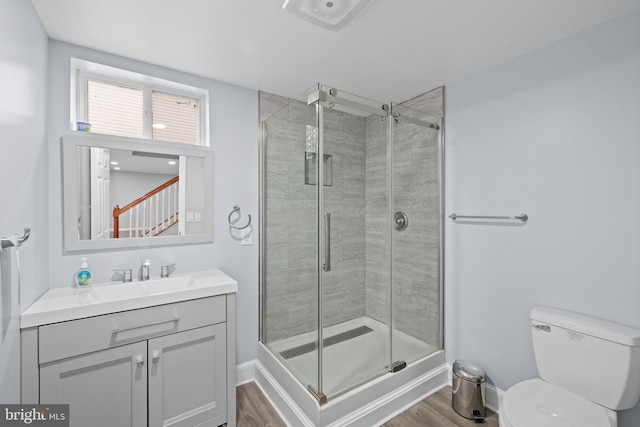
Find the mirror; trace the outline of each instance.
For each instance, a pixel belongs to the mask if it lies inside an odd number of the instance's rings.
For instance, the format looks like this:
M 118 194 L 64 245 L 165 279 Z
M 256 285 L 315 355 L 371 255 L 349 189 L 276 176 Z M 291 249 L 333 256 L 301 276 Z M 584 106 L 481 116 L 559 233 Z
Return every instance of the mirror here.
M 204 147 L 77 132 L 62 137 L 64 249 L 68 251 L 199 243 L 212 241 L 212 151 Z

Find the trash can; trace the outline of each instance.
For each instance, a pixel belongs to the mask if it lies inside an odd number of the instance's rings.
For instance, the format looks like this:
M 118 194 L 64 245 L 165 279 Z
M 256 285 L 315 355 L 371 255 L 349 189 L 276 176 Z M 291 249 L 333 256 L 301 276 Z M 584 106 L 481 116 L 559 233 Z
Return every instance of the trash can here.
M 486 373 L 482 368 L 473 362 L 466 360 L 456 360 L 453 365 L 452 386 L 452 408 L 461 416 L 481 423 L 486 417 L 485 395 L 486 379 Z

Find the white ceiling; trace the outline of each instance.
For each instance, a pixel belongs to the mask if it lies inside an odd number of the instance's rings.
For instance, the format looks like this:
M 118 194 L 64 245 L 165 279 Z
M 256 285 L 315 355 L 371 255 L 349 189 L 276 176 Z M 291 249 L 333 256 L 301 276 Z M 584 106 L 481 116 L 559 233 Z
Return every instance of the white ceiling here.
M 529 51 L 639 8 L 639 0 L 374 0 L 364 12 L 339 32 L 333 32 L 310 24 L 282 11 L 282 0 L 32 0 L 50 38 L 255 89 L 292 97 L 296 96 L 317 82 L 380 101 L 403 101 L 442 85 L 447 85 Z

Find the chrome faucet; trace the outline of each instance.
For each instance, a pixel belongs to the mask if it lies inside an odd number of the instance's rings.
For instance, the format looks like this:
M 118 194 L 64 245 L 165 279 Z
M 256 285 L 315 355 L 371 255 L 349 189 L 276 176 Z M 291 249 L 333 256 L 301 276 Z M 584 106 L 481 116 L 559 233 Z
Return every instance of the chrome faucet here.
M 161 278 L 166 278 L 170 276 L 170 273 L 169 268 L 175 266 L 176 264 L 174 263 L 172 264 L 170 264 L 161 266 Z
M 149 277 L 150 271 L 150 260 L 148 259 L 142 263 L 141 268 L 140 280 L 142 281 L 149 280 L 150 276 Z
M 122 274 L 123 277 L 122 280 L 123 283 L 127 283 L 132 281 L 132 270 L 130 269 L 117 269 L 112 271 L 117 272 L 118 272 Z

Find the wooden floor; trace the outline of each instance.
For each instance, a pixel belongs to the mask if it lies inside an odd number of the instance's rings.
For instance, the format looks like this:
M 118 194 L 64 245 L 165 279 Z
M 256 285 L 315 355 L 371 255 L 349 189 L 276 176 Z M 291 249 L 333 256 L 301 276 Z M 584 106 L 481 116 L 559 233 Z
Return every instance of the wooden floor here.
M 383 427 L 462 427 L 473 426 L 498 427 L 498 415 L 487 409 L 487 418 L 483 424 L 477 424 L 473 421 L 464 418 L 455 413 L 451 407 L 451 387 L 445 387 L 384 424 Z M 251 382 L 237 388 L 237 427 L 280 427 L 285 425 L 255 383 Z
M 258 387 L 255 382 L 250 382 L 236 388 L 237 392 L 237 427 L 275 427 L 286 426 Z
M 451 387 L 447 386 L 436 393 L 423 400 L 389 421 L 382 426 L 387 427 L 414 427 L 422 426 L 445 427 L 457 427 L 476 426 L 481 425 L 487 427 L 499 427 L 498 415 L 492 411 L 487 410 L 487 417 L 485 423 L 477 424 L 473 421 L 460 416 L 451 408 Z

